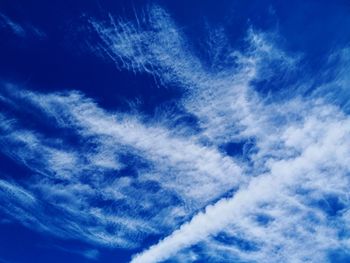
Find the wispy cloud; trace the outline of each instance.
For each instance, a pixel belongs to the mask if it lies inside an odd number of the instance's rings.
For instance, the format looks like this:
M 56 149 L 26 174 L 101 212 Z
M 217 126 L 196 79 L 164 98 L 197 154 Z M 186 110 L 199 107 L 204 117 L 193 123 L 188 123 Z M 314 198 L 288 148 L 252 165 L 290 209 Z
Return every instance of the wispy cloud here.
M 91 101 L 76 93 L 46 95 L 23 91 L 18 91 L 16 95 L 3 100 L 9 107 L 13 107 L 20 100 L 23 110 L 26 106 L 54 122 L 51 124 L 68 135 L 61 138 L 50 139 L 37 132 L 20 128 L 20 124 L 3 116 L 1 143 L 3 147 L 2 151 L 16 161 L 26 166 L 38 175 L 30 183 L 31 191 L 38 191 L 45 201 L 50 203 L 64 212 L 63 217 L 75 224 L 81 220 L 95 222 L 72 233 L 85 238 L 87 230 L 92 235 L 88 238 L 94 242 L 116 246 L 130 246 L 145 234 L 155 233 L 173 226 L 224 193 L 238 186 L 242 180 L 241 169 L 233 160 L 212 147 L 205 147 L 198 142 L 196 137 L 185 137 L 173 133 L 164 127 L 154 124 L 145 124 L 137 118 L 104 111 Z M 114 224 L 115 230 L 109 233 L 99 228 L 95 232 L 90 228 L 105 227 Z M 68 142 L 69 136 L 76 136 L 79 141 L 74 147 Z M 91 204 L 107 203 L 116 209 L 115 211 Z M 66 236 L 67 232 L 54 228 L 55 234 Z M 148 214 L 148 221 L 144 221 L 141 214 Z M 168 214 L 174 215 L 165 221 L 164 216 Z M 157 203 L 159 210 L 153 210 Z M 45 214 L 37 220 L 44 220 Z M 118 239 L 118 235 L 126 236 Z
M 0 258 L 0 262 L 3 263 L 10 263 L 10 262 Z
M 11 30 L 12 32 L 18 36 L 23 37 L 25 36 L 25 31 L 23 27 L 17 23 L 12 20 L 8 17 L 3 14 L 0 14 L 1 27 L 3 28 L 7 28 Z
M 68 248 L 70 249 L 60 246 L 53 246 L 51 247 L 47 247 L 50 249 L 55 249 L 71 254 L 79 255 L 87 259 L 95 261 L 99 259 L 100 255 L 100 254 L 99 250 L 95 249 L 76 249 Z
M 0 29 L 3 29 L 8 30 L 18 37 L 23 38 L 24 38 L 28 36 L 34 36 L 40 38 L 40 39 L 45 37 L 46 36 L 44 32 L 38 28 L 34 26 L 29 23 L 23 25 L 15 21 L 9 17 L 2 13 L 0 13 Z
M 204 212 L 197 215 L 189 222 L 183 225 L 171 235 L 142 254 L 134 258 L 134 262 L 158 262 L 170 257 L 180 250 L 205 240 L 222 232 L 229 236 L 236 237 L 256 244 L 256 250 L 252 251 L 216 241 L 213 242 L 219 250 L 232 249 L 232 254 L 246 260 L 253 260 L 259 262 L 270 262 L 310 260 L 324 260 L 329 249 L 347 245 L 347 240 L 339 239 L 339 232 L 342 228 L 338 229 L 335 225 L 342 225 L 347 215 L 338 212 L 349 205 L 347 194 L 349 159 L 349 145 L 343 142 L 348 140 L 349 128 L 349 120 L 333 111 L 329 111 L 325 120 L 315 120 L 326 117 L 319 114 L 298 125 L 302 127 L 289 127 L 282 136 L 286 138 L 285 144 L 297 148 L 301 151 L 293 158 L 277 160 L 271 159 L 267 160 L 270 171 L 252 179 L 247 187 L 243 187 L 230 198 L 221 200 L 213 206 L 208 206 Z M 315 132 L 313 140 L 309 137 L 311 132 Z M 263 217 L 266 221 L 259 222 L 259 218 Z M 323 113 L 324 109 L 317 108 Z
M 210 69 L 204 67 L 200 59 L 193 55 L 185 37 L 164 10 L 153 6 L 147 15 L 136 17 L 135 22 L 112 18 L 106 23 L 90 20 L 101 40 L 97 48 L 123 69 L 151 74 L 164 85 L 176 83 L 184 92 L 184 97 L 178 101 L 178 107 L 197 118 L 199 129 L 178 127 L 161 116 L 151 118 L 140 114 L 111 112 L 101 108 L 97 103 L 77 91 L 43 94 L 14 87 L 1 89 L 0 100 L 9 111 L 2 114 L 0 123 L 2 152 L 32 171 L 31 178 L 20 183 L 0 180 L 0 195 L 9 205 L 0 206 L 9 215 L 32 227 L 66 238 L 75 238 L 106 246 L 137 247 L 146 236 L 155 235 L 163 237 L 158 242 L 133 257 L 132 262 L 159 262 L 172 258 L 185 259 L 189 262 L 202 258 L 216 262 L 240 260 L 258 262 L 326 262 L 330 251 L 349 248 L 349 216 L 348 175 L 350 160 L 350 119 L 346 113 L 321 91 L 306 96 L 288 94 L 278 100 L 262 96 L 253 85 L 258 80 L 269 80 L 277 67 L 289 72 L 300 66 L 298 58 L 279 49 L 272 35 L 250 29 L 246 38 L 246 47 L 241 50 L 222 50 L 227 61 Z M 29 128 L 21 116 L 22 111 L 33 113 L 35 121 L 46 120 L 55 131 L 54 136 L 38 125 Z M 240 154 L 229 154 L 221 149 L 230 143 L 242 148 Z M 50 219 L 51 209 L 59 213 L 59 219 Z M 215 46 L 226 44 L 218 41 Z
M 258 244 L 257 250 L 253 252 L 230 245 L 220 245 L 235 256 L 260 262 L 266 262 L 286 260 L 316 260 L 314 253 L 310 253 L 310 247 L 318 251 L 317 257 L 321 260 L 325 259 L 330 249 L 343 246 L 347 242 L 338 238 L 340 229 L 329 225 L 329 218 L 324 219 L 324 207 L 318 207 L 317 203 L 334 198 L 346 208 L 346 189 L 343 185 L 348 185 L 346 175 L 349 152 L 346 144 L 347 124 L 348 120 L 340 110 L 312 97 L 303 100 L 295 98 L 277 103 L 266 103 L 251 85 L 252 80 L 266 78 L 277 65 L 292 70 L 297 61 L 290 58 L 267 40 L 263 34 L 250 31 L 248 39 L 251 47 L 243 53 L 235 52 L 231 53 L 238 64 L 233 68 L 227 68 L 218 74 L 203 70 L 197 60 L 184 49 L 185 43 L 182 36 L 168 19 L 167 15 L 159 11 L 151 13 L 150 26 L 144 29 L 138 24 L 114 24 L 109 31 L 96 27 L 103 39 L 110 47 L 107 51 L 116 56 L 115 61 L 121 65 L 142 71 L 143 65 L 141 58 L 153 66 L 144 71 L 155 69 L 152 73 L 166 81 L 176 81 L 183 84 L 193 94 L 182 103 L 193 114 L 197 116 L 204 129 L 203 133 L 217 144 L 229 141 L 237 141 L 253 138 L 256 143 L 256 153 L 252 154 L 253 166 L 252 172 L 255 176 L 229 199 L 223 199 L 196 216 L 173 233 L 148 250 L 134 258 L 133 262 L 158 262 L 173 256 L 181 250 L 206 240 L 220 232 L 228 232 L 232 235 L 248 238 Z M 259 225 L 254 218 L 258 218 L 260 212 L 272 220 L 271 226 Z M 157 34 L 162 35 L 165 30 L 171 38 L 170 47 L 157 39 Z M 126 52 L 124 46 L 130 46 L 141 51 L 137 54 Z M 166 59 L 174 49 L 177 53 L 168 64 Z M 261 205 L 274 207 L 275 213 L 269 214 L 269 208 L 261 209 Z M 325 180 L 332 172 L 332 188 L 325 187 L 331 183 Z M 294 237 L 286 238 L 299 227 L 300 234 L 296 232 Z M 148 38 L 152 39 L 152 44 L 146 44 L 146 50 L 142 49 Z M 313 236 L 318 237 L 312 242 L 307 241 Z M 340 216 L 333 220 L 340 221 L 345 219 Z M 305 188 L 306 194 L 297 194 Z M 299 246 L 310 242 L 308 246 Z M 162 52 L 162 47 L 169 52 Z

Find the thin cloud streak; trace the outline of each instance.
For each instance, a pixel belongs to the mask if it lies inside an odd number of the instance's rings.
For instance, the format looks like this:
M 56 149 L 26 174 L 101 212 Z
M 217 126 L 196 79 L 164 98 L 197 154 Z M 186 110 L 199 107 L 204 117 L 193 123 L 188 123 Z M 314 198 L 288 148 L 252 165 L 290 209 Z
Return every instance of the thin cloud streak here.
M 7 30 L 9 31 L 16 36 L 20 38 L 25 38 L 29 36 L 33 36 L 40 39 L 45 39 L 46 35 L 43 31 L 29 23 L 23 24 L 21 24 L 15 21 L 9 17 L 2 13 L 0 13 L 0 30 Z

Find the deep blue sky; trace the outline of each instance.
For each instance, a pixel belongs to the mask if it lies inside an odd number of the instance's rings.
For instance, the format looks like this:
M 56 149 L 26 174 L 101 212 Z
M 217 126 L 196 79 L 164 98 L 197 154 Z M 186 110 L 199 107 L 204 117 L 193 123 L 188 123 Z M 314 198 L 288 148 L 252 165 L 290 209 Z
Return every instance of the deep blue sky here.
M 108 12 L 116 16 L 128 17 L 133 16 L 134 9 L 141 9 L 153 2 L 143 1 L 75 1 L 71 3 L 64 3 L 60 1 L 36 1 L 35 3 L 22 1 L 1 1 L 1 12 L 17 22 L 34 26 L 41 30 L 45 36 L 40 37 L 34 36 L 28 33 L 28 37 L 20 38 L 7 29 L 1 30 L 1 78 L 6 81 L 16 81 L 34 89 L 45 90 L 78 89 L 97 99 L 107 107 L 123 107 L 123 99 L 133 99 L 138 96 L 143 96 L 145 111 L 152 109 L 152 105 L 172 97 L 174 93 L 168 90 L 158 90 L 156 95 L 152 91 L 154 84 L 152 78 L 145 76 L 134 76 L 131 72 L 117 71 L 112 62 L 103 60 L 86 50 L 86 42 L 94 38 L 85 31 L 87 17 L 95 17 L 105 19 Z M 348 43 L 350 36 L 348 28 L 350 22 L 349 13 L 350 5 L 345 1 L 335 1 L 331 4 L 327 1 L 295 1 L 288 3 L 284 1 L 218 1 L 154 1 L 168 10 L 190 39 L 194 49 L 201 55 L 205 55 L 205 47 L 202 43 L 206 33 L 205 23 L 224 28 L 230 43 L 238 47 L 248 27 L 253 26 L 258 29 L 265 30 L 277 30 L 283 40 L 286 49 L 297 52 L 301 52 L 306 55 L 306 63 L 314 70 L 319 70 L 331 51 Z M 111 89 L 118 90 L 118 96 L 107 96 Z
M 172 1 L 168 0 L 150 1 L 125 0 L 103 1 L 92 0 L 62 1 L 23 1 L 5 0 L 0 2 L 0 96 L 11 96 L 11 88 L 4 88 L 9 83 L 29 91 L 46 93 L 76 90 L 97 102 L 98 106 L 107 110 L 128 113 L 132 112 L 131 104 L 136 105 L 138 114 L 151 118 L 159 113 L 159 106 L 169 107 L 185 96 L 181 85 L 175 82 L 161 84 L 157 78 L 144 72 L 135 73 L 119 67 L 112 61 L 91 49 L 95 45 L 100 41 L 96 32 L 91 29 L 89 19 L 100 21 L 108 21 L 108 15 L 134 21 L 135 13 L 141 13 L 151 5 L 156 4 L 165 9 L 187 40 L 189 50 L 200 59 L 204 69 L 213 67 L 213 60 L 208 54 L 207 38 L 209 29 L 221 29 L 227 39 L 226 48 L 241 51 L 246 49 L 245 37 L 249 29 L 270 33 L 278 36 L 279 47 L 292 56 L 300 56 L 300 63 L 304 66 L 286 74 L 282 69 L 276 76 L 267 80 L 261 79 L 252 82 L 259 94 L 273 94 L 284 90 L 285 86 L 292 87 L 287 92 L 294 93 L 293 84 L 300 84 L 301 80 L 310 79 L 310 83 L 298 95 L 307 96 L 318 83 L 337 74 L 335 68 L 325 68 L 330 62 L 330 56 L 336 51 L 350 45 L 350 2 L 345 0 L 331 1 L 302 0 L 294 1 L 244 1 L 214 0 Z M 0 209 L 0 262 L 8 263 L 43 262 L 128 262 L 133 254 L 142 251 L 170 233 L 171 228 L 160 234 L 148 234 L 139 246 L 131 249 L 109 247 L 89 242 L 85 242 L 83 238 L 59 237 L 31 227 L 21 223 Z M 19 99 L 14 99 L 15 107 L 0 101 L 0 111 L 6 116 L 14 116 L 22 122 L 21 126 L 31 130 L 40 130 L 48 138 L 59 138 L 65 130 L 53 128 L 49 118 L 43 119 L 35 110 Z M 0 178 L 20 184 L 31 178 L 33 172 L 10 153 L 12 147 L 2 138 L 0 147 L 5 147 L 9 150 L 0 151 Z M 230 155 L 244 155 L 243 143 L 221 144 L 219 149 Z M 125 170 L 131 174 L 140 167 L 149 165 L 136 160 L 125 154 Z M 335 262 L 350 262 L 345 251 L 330 253 L 330 261 Z M 67 131 L 64 139 L 71 140 L 70 147 L 80 147 L 80 141 Z M 182 121 L 192 129 L 196 127 L 197 121 L 186 115 Z M 53 216 L 60 220 L 60 212 L 50 208 L 51 203 L 43 203 Z M 3 207 L 12 206 L 11 199 L 1 199 Z M 21 27 L 23 31 L 17 31 L 9 25 L 9 20 Z M 174 106 L 173 111 L 177 114 L 183 110 L 180 106 Z M 211 262 L 210 258 L 200 258 L 195 262 Z M 110 204 L 99 201 L 98 206 L 105 208 Z

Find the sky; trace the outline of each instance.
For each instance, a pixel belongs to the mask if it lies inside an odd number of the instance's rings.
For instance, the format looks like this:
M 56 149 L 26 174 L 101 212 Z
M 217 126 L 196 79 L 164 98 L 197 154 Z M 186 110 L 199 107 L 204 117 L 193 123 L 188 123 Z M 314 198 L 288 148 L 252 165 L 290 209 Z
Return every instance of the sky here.
M 0 263 L 54 262 L 99 263 L 213 262 L 258 263 L 300 262 L 335 263 L 350 263 L 350 3 L 346 1 L 298 0 L 294 1 L 242 0 L 203 1 L 137 0 L 15 1 L 5 0 L 0 2 Z

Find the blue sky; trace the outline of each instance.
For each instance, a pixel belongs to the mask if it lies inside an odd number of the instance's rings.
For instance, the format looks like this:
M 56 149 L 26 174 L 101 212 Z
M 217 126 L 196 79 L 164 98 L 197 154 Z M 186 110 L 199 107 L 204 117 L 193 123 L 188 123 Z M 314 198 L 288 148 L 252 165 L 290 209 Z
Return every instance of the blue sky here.
M 235 262 L 239 263 L 308 262 L 350 262 L 350 256 L 350 143 L 350 77 L 350 4 L 346 1 L 136 1 L 104 1 L 91 0 L 66 3 L 59 1 L 0 1 L 0 263 L 51 262 Z

